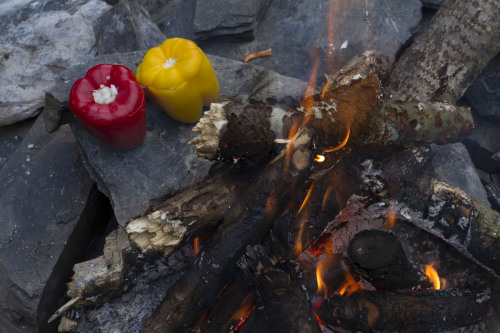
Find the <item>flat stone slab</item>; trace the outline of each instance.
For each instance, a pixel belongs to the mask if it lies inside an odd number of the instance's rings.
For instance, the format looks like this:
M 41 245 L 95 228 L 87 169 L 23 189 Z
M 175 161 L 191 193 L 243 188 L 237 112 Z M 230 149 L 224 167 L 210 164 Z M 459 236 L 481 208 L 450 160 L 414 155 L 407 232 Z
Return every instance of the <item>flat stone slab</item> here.
M 98 183 L 99 189 L 109 197 L 113 206 L 118 223 L 123 226 L 131 219 L 139 215 L 156 203 L 192 185 L 206 176 L 213 162 L 197 158 L 194 146 L 186 145 L 197 134 L 191 131 L 194 125 L 182 124 L 171 119 L 160 108 L 147 101 L 147 135 L 142 145 L 136 148 L 124 151 L 113 150 L 105 146 L 92 136 L 78 123 L 74 123 L 72 127 L 81 149 L 84 162 L 93 179 Z M 220 99 L 231 98 L 244 101 L 250 98 L 264 100 L 268 98 L 282 99 L 288 95 L 299 99 L 306 88 L 306 84 L 300 80 L 279 75 L 265 68 L 215 56 L 209 56 L 220 84 Z M 143 56 L 144 51 L 102 56 L 85 65 L 76 66 L 60 73 L 68 89 L 77 78 L 84 76 L 88 69 L 99 63 L 115 63 L 124 65 L 135 71 Z
M 54 270 L 76 226 L 85 207 L 88 196 L 94 183 L 81 163 L 77 144 L 69 125 L 64 125 L 54 134 L 47 134 L 41 116 L 0 170 L 0 300 L 0 332 L 25 332 L 36 327 L 39 302 L 46 284 Z

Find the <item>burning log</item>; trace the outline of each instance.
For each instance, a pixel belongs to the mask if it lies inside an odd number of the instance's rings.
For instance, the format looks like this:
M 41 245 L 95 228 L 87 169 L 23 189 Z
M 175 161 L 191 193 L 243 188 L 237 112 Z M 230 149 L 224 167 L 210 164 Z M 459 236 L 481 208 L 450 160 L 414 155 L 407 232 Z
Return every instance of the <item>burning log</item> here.
M 396 63 L 393 70 L 389 76 L 387 90 L 394 100 L 445 101 L 454 105 L 465 91 L 475 80 L 489 61 L 500 51 L 500 20 L 496 17 L 500 11 L 500 2 L 490 0 L 480 0 L 472 2 L 465 0 L 447 0 L 441 6 L 424 31 L 422 31 Z
M 271 156 L 275 142 L 285 142 L 289 134 L 293 135 L 298 127 L 308 126 L 318 132 L 318 148 L 326 152 L 333 151 L 344 145 L 348 137 L 350 146 L 372 146 L 412 144 L 435 142 L 444 143 L 460 141 L 471 134 L 473 129 L 473 121 L 469 108 L 457 107 L 444 103 L 425 103 L 421 102 L 397 103 L 384 102 L 381 84 L 376 75 L 371 75 L 364 79 L 354 79 L 347 85 L 337 87 L 319 95 L 308 96 L 299 104 L 253 102 L 245 106 L 229 101 L 213 104 L 210 110 L 206 112 L 194 129 L 201 134 L 188 143 L 195 145 L 199 156 L 209 159 L 220 159 L 231 161 L 235 158 L 244 157 L 256 160 Z
M 342 328 L 354 331 L 370 332 L 374 331 L 395 332 L 402 332 L 410 330 L 412 332 L 430 332 L 448 330 L 472 325 L 478 322 L 487 315 L 489 307 L 486 301 L 490 297 L 482 293 L 477 293 L 469 291 L 456 291 L 440 290 L 433 291 L 360 291 L 345 297 L 337 294 L 333 297 L 324 301 L 316 312 L 321 321 L 329 326 Z
M 302 130 L 281 154 L 265 168 L 243 197 L 229 209 L 222 223 L 218 228 L 218 232 L 208 239 L 205 246 L 198 255 L 193 265 L 189 267 L 183 277 L 170 287 L 163 303 L 142 328 L 142 332 L 183 332 L 200 322 L 201 318 L 217 301 L 217 295 L 231 279 L 237 260 L 243 255 L 247 245 L 259 243 L 268 232 L 275 220 L 286 207 L 308 177 L 313 158 L 310 148 L 312 141 L 312 132 L 308 130 Z
M 246 254 L 238 264 L 247 274 L 251 279 L 264 303 L 266 312 L 273 326 L 273 332 L 321 332 L 312 307 L 309 297 L 303 284 L 301 275 L 298 271 L 298 265 L 290 259 L 284 259 L 274 258 L 267 255 L 264 247 L 258 245 L 254 247 L 248 246 Z
M 378 290 L 399 290 L 410 289 L 426 283 L 420 279 L 418 270 L 413 267 L 407 258 L 402 246 L 396 237 L 389 232 L 373 229 L 364 231 L 357 233 L 350 243 L 348 249 L 349 256 L 356 270 L 362 275 Z
M 222 167 L 218 170 L 213 172 L 210 177 L 190 188 L 170 198 L 141 216 L 130 221 L 127 225 L 126 229 L 130 239 L 143 253 L 161 253 L 166 256 L 189 240 L 206 235 L 218 225 L 229 207 L 235 200 L 248 186 L 253 178 L 260 168 L 247 161 L 243 161 L 230 167 Z

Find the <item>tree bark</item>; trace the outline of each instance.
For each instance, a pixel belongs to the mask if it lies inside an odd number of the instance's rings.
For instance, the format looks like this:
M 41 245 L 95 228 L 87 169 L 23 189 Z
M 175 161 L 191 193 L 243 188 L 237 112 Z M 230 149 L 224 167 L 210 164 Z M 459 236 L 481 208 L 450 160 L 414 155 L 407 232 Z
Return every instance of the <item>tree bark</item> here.
M 396 63 L 388 78 L 387 95 L 391 95 L 392 100 L 410 101 L 414 99 L 422 101 L 440 101 L 455 104 L 482 71 L 486 65 L 494 56 L 500 52 L 500 21 L 497 16 L 500 11 L 500 2 L 496 0 L 447 0 L 441 6 L 428 25 L 417 37 Z
M 242 105 L 229 101 L 213 104 L 210 110 L 205 113 L 193 130 L 201 134 L 188 143 L 196 146 L 198 156 L 210 159 L 220 159 L 230 161 L 236 158 L 244 157 L 254 160 L 261 160 L 272 156 L 275 142 L 283 142 L 299 128 L 306 126 L 315 130 L 318 135 L 317 148 L 326 152 L 334 150 L 346 142 L 351 146 L 371 146 L 420 144 L 433 142 L 444 143 L 461 141 L 473 132 L 473 119 L 469 108 L 459 107 L 444 103 L 425 103 L 419 102 L 393 103 L 383 101 L 382 87 L 377 75 L 373 74 L 366 78 L 350 80 L 348 85 L 343 85 L 326 91 L 324 95 L 314 95 L 306 98 L 301 104 L 290 106 L 279 104 L 272 105 L 262 102 L 258 102 Z

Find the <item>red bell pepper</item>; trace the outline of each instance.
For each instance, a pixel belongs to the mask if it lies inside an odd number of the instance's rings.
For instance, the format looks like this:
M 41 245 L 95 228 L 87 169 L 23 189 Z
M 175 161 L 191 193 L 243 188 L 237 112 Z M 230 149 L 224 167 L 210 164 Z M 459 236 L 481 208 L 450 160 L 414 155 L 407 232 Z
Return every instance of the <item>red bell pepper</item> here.
M 134 73 L 126 67 L 121 65 L 102 64 L 91 68 L 87 73 L 85 77 L 77 80 L 72 87 L 69 98 L 69 107 L 76 117 L 85 127 L 89 132 L 109 147 L 116 149 L 127 149 L 139 146 L 142 142 L 146 134 L 145 95 L 141 87 L 136 81 Z

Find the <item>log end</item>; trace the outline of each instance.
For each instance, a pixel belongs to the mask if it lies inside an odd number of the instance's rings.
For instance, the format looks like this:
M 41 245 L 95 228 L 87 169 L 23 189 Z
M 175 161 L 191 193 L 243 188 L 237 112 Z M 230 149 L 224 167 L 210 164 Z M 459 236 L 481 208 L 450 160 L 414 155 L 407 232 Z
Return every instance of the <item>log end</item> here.
M 226 114 L 223 109 L 231 103 L 228 100 L 220 103 L 212 103 L 209 111 L 205 112 L 193 129 L 194 132 L 199 132 L 198 136 L 187 143 L 190 145 L 194 145 L 198 156 L 211 160 L 216 159 L 217 157 L 217 149 L 219 145 L 219 140 L 220 134 L 227 124 Z
M 176 219 L 169 219 L 167 213 L 160 210 L 157 210 L 145 216 L 134 219 L 129 222 L 126 229 L 128 235 L 133 244 L 139 248 L 142 253 L 155 252 L 162 252 L 165 256 L 171 253 L 183 239 L 186 232 L 186 228 L 180 220 Z

